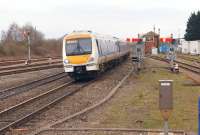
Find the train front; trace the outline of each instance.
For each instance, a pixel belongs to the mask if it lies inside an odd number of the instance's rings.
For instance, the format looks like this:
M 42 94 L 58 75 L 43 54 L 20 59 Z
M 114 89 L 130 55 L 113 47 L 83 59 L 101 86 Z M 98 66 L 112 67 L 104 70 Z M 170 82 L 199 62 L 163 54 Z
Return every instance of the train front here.
M 93 48 L 93 43 L 92 39 L 93 39 L 91 34 L 70 34 L 65 37 L 63 41 L 63 59 L 64 69 L 69 75 L 71 77 L 77 80 L 80 79 L 87 77 L 90 77 L 94 76 L 94 75 L 98 69 L 97 61 L 96 57 L 95 48 Z

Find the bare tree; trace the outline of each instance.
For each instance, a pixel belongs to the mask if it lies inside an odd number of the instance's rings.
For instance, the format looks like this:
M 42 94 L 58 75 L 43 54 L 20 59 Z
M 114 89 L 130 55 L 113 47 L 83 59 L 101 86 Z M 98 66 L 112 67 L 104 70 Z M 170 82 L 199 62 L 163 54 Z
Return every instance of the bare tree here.
M 31 24 L 27 24 L 21 28 L 23 29 L 21 30 L 28 32 L 30 32 L 30 35 L 32 43 L 34 46 L 41 45 L 44 41 L 44 34 L 41 32 L 37 30 L 36 31 L 36 27 L 34 28 Z
M 2 30 L 1 32 L 1 36 L 0 40 L 2 44 L 5 42 L 6 38 L 6 32 Z
M 30 24 L 27 24 L 23 26 L 22 27 L 15 23 L 12 23 L 6 31 L 1 31 L 0 36 L 0 44 L 2 44 L 4 45 L 0 47 L 0 55 L 6 56 L 26 56 L 27 52 L 27 35 L 26 37 L 24 33 L 26 32 L 30 32 L 31 47 L 31 51 L 33 55 L 38 56 L 50 56 L 52 55 L 57 56 L 61 54 L 62 43 L 62 39 L 45 39 L 44 34 L 38 30 Z
M 20 28 L 16 23 L 12 23 L 9 27 L 7 32 L 6 33 L 6 37 L 5 41 L 9 43 L 13 42 L 11 43 L 13 43 L 17 41 L 18 41 L 18 37 L 20 37 Z
M 27 24 L 22 27 L 21 27 L 17 24 L 16 23 L 12 23 L 9 27 L 7 31 L 5 32 L 4 30 L 1 34 L 1 38 L 0 40 L 5 42 L 5 44 L 18 44 L 19 42 L 25 44 L 27 40 L 25 36 L 24 37 L 24 32 L 30 32 L 30 36 L 31 42 L 33 46 L 38 46 L 42 44 L 43 44 L 44 40 L 45 40 L 44 38 L 44 34 L 41 32 L 37 30 L 30 24 Z

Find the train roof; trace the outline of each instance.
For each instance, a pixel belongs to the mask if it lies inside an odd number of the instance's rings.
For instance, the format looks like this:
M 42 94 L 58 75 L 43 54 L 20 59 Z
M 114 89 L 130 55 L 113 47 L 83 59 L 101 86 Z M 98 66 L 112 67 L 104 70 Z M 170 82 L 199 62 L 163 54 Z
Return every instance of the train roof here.
M 97 33 L 90 31 L 73 31 L 73 32 L 67 35 L 65 35 L 64 39 L 72 38 L 76 38 L 80 37 L 84 38 L 85 37 L 93 37 L 101 39 L 114 40 L 119 40 L 119 38 L 113 36 L 107 35 L 105 35 Z

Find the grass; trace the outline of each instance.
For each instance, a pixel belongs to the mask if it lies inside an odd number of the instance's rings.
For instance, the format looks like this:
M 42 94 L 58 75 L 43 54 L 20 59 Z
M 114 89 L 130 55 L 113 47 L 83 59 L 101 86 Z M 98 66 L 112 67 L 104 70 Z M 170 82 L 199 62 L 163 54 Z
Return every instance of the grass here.
M 133 81 L 135 77 L 133 75 L 122 89 L 123 93 L 122 93 L 108 106 L 104 112 L 104 116 L 100 123 L 105 127 L 121 127 L 144 128 L 163 128 L 163 120 L 160 113 L 158 106 L 158 99 L 159 91 L 158 80 L 163 79 L 169 79 L 174 80 L 173 91 L 173 98 L 174 108 L 169 121 L 170 128 L 175 129 L 181 129 L 187 131 L 192 131 L 197 132 L 197 118 L 198 114 L 197 109 L 198 97 L 200 94 L 200 87 L 196 86 L 184 86 L 184 83 L 191 82 L 186 76 L 181 73 L 179 74 L 174 74 L 164 69 L 152 69 L 155 71 L 149 70 L 145 71 L 137 76 L 137 80 Z M 137 83 L 134 85 L 135 81 Z

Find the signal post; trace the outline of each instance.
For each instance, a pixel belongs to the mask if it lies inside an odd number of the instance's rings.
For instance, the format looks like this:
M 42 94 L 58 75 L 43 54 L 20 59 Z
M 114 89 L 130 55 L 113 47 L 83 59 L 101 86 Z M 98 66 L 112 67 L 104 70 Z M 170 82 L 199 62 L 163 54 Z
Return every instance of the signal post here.
M 26 31 L 25 30 L 24 35 L 27 39 L 27 43 L 28 53 L 27 59 L 25 63 L 25 64 L 29 65 L 27 64 L 31 64 L 31 44 L 30 35 L 30 31 Z

